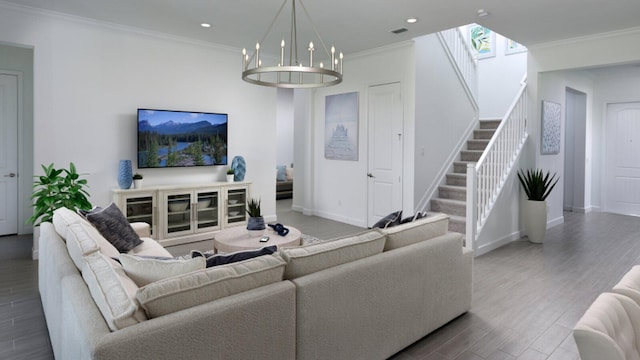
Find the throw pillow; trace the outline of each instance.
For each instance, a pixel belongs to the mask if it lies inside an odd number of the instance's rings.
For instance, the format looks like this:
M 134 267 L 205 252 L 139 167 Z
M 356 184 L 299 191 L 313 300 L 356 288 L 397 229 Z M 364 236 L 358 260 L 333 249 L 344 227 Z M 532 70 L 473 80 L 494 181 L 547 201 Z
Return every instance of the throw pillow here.
M 286 166 L 284 165 L 279 165 L 275 168 L 277 168 L 277 181 L 286 181 Z
M 191 251 L 192 257 L 206 257 L 206 268 L 223 265 L 246 260 L 254 258 L 260 256 L 274 254 L 277 250 L 277 245 L 272 245 L 257 250 L 241 251 L 225 254 L 219 254 L 206 256 L 198 251 Z
M 285 171 L 286 175 L 286 180 L 289 181 L 293 181 L 294 169 L 291 167 L 286 167 Z
M 119 259 L 123 267 L 126 274 L 140 287 L 142 287 L 153 282 L 172 277 L 184 274 L 205 268 L 206 262 L 204 258 L 200 257 L 184 260 L 161 260 L 136 256 L 125 254 L 120 254 Z
M 125 216 L 115 204 L 111 203 L 109 206 L 103 209 L 98 207 L 86 213 L 85 218 L 95 226 L 102 235 L 117 248 L 119 252 L 124 253 L 143 243 L 138 235 L 130 225 Z
M 390 227 L 400 224 L 402 216 L 402 210 L 399 210 L 388 215 L 381 219 L 375 224 L 371 227 L 374 228 L 380 228 L 384 229 Z

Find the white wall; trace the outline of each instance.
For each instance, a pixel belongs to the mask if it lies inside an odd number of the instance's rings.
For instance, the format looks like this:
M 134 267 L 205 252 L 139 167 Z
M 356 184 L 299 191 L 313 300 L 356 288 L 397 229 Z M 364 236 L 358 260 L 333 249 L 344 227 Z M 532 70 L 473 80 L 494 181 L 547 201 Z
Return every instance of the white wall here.
M 294 93 L 293 89 L 277 89 L 277 106 L 276 110 L 277 114 L 277 124 L 276 133 L 277 131 L 276 144 L 277 148 L 276 161 L 276 165 L 284 165 L 291 166 L 294 162 Z
M 496 56 L 478 60 L 478 88 L 479 98 L 478 100 L 480 119 L 502 119 L 512 103 L 517 92 L 520 88 L 520 83 L 527 70 L 527 53 L 523 52 L 514 54 L 506 54 L 507 39 L 503 36 L 496 33 Z
M 415 201 L 414 206 L 420 206 L 424 199 L 428 199 L 436 188 L 440 180 L 440 176 L 446 173 L 451 164 L 450 160 L 459 155 L 457 150 L 461 143 L 466 141 L 464 134 L 477 125 L 477 114 L 436 35 L 432 34 L 415 39 L 416 88 L 415 97 L 416 120 L 415 129 L 415 148 L 411 150 L 415 153 L 414 195 Z
M 597 109 L 593 99 L 595 90 L 600 84 L 593 81 L 591 76 L 574 72 L 559 72 L 565 70 L 616 65 L 640 61 L 640 47 L 628 45 L 640 43 L 640 28 L 626 30 L 529 47 L 528 66 L 528 90 L 532 103 L 528 110 L 529 116 L 528 130 L 532 137 L 538 140 L 527 143 L 527 165 L 563 172 L 564 154 L 552 155 L 539 155 L 540 117 L 542 99 L 560 102 L 564 107 L 564 93 L 566 86 L 587 94 L 587 117 L 585 147 L 585 209 L 594 208 L 599 204 L 600 184 L 597 178 L 603 169 L 601 144 L 598 139 L 600 129 L 596 118 L 601 116 L 601 111 Z M 562 201 L 563 197 L 562 184 L 559 184 L 549 198 L 548 226 L 562 221 Z M 562 113 L 564 121 L 564 108 Z
M 367 119 L 367 92 L 369 86 L 394 82 L 401 82 L 404 123 L 404 133 L 408 135 L 412 133 L 414 125 L 414 83 L 413 48 L 412 43 L 404 43 L 363 53 L 349 55 L 344 60 L 344 80 L 340 85 L 317 89 L 311 92 L 310 116 L 296 115 L 295 131 L 296 135 L 296 181 L 294 181 L 294 208 L 303 208 L 307 213 L 363 227 L 367 225 Z M 358 161 L 344 161 L 328 160 L 324 158 L 324 100 L 327 95 L 340 94 L 350 92 L 359 92 L 359 128 Z M 403 210 L 411 212 L 413 201 L 413 141 L 406 135 L 404 143 Z M 306 165 L 313 167 L 306 173 L 314 179 L 305 179 L 304 189 L 299 189 L 298 178 L 300 164 L 297 159 L 299 154 L 304 154 L 308 148 L 312 151 Z M 304 95 L 300 94 L 301 102 L 296 101 L 296 112 L 306 113 Z M 303 205 L 295 198 L 301 193 L 308 198 Z M 305 124 L 298 123 L 306 120 L 311 123 Z M 300 127 L 300 135 L 308 138 L 298 137 Z
M 66 166 L 73 160 L 80 172 L 88 173 L 90 199 L 94 205 L 104 205 L 111 200 L 110 189 L 117 187 L 117 168 L 119 159 L 136 159 L 136 108 L 141 107 L 229 113 L 229 159 L 241 154 L 247 161 L 247 180 L 253 182 L 253 195 L 263 199 L 263 213 L 268 217 L 275 217 L 275 180 L 276 146 L 273 141 L 276 134 L 276 90 L 243 83 L 239 75 L 240 51 L 132 29 L 2 4 L 0 14 L 0 41 L 34 47 L 34 166 L 36 174 L 41 173 L 40 164 L 54 163 L 58 166 Z M 142 169 L 146 185 L 195 183 L 224 180 L 225 167 L 171 169 Z

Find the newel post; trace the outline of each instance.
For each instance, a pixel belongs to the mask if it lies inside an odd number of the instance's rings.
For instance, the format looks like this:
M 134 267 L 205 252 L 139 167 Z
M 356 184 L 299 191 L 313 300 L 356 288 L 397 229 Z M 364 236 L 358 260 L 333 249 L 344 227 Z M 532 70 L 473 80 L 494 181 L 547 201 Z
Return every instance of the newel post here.
M 477 216 L 478 216 L 477 209 L 477 174 L 475 164 L 467 164 L 466 193 L 466 247 L 473 249 L 474 253 L 477 249 L 476 248 Z

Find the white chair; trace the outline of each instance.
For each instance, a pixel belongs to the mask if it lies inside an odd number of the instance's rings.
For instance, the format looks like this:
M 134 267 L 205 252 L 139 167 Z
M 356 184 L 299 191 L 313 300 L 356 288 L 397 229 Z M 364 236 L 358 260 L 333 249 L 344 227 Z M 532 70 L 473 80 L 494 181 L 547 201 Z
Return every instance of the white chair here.
M 573 331 L 573 335 L 578 348 L 581 360 L 640 360 L 640 352 L 638 346 L 640 342 L 640 306 L 631 299 L 623 295 L 612 293 L 602 293 L 593 303 L 578 322 Z
M 620 281 L 614 287 L 611 292 L 616 293 L 627 296 L 633 300 L 640 306 L 640 266 L 636 265 L 630 271 L 626 273 Z

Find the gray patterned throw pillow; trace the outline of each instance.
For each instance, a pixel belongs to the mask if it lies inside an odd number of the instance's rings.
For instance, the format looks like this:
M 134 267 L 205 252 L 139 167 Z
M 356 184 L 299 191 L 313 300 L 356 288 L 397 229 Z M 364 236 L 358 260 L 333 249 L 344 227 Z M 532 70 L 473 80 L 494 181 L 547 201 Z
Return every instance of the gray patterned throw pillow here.
M 105 238 L 121 253 L 126 253 L 143 242 L 138 235 L 133 229 L 119 208 L 113 202 L 109 206 L 103 209 L 98 207 L 84 214 L 88 221 L 95 226 L 100 233 Z

